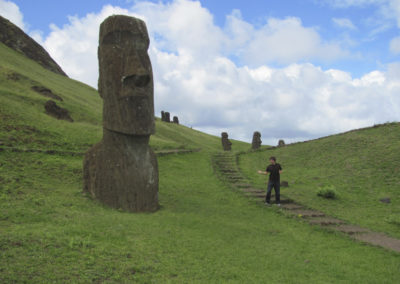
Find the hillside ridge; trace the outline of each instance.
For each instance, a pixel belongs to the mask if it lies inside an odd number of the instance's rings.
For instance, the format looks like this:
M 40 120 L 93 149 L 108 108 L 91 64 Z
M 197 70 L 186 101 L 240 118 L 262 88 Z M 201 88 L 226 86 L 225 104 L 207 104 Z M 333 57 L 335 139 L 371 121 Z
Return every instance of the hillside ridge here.
M 44 48 L 13 23 L 4 17 L 0 16 L 0 41 L 9 47 L 23 54 L 27 57 L 35 61 L 47 69 L 58 74 L 68 77 L 59 65 L 55 62 Z

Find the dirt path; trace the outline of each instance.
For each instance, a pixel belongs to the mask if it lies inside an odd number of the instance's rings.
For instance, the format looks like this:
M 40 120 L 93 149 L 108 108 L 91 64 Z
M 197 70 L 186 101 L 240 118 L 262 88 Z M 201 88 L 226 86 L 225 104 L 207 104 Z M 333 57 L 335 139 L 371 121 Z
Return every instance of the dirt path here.
M 388 236 L 382 233 L 375 232 L 357 225 L 349 224 L 344 221 L 327 215 L 320 211 L 311 209 L 284 196 L 281 196 L 281 207 L 284 213 L 299 220 L 305 221 L 311 225 L 318 226 L 345 234 L 355 240 L 363 242 L 367 244 L 378 246 L 400 253 L 400 240 Z M 265 201 L 266 190 L 252 186 L 243 174 L 241 173 L 237 164 L 237 156 L 229 152 L 224 152 L 213 155 L 212 160 L 214 171 L 218 176 L 222 180 L 229 184 L 232 188 L 241 192 L 247 197 L 254 199 L 260 203 Z

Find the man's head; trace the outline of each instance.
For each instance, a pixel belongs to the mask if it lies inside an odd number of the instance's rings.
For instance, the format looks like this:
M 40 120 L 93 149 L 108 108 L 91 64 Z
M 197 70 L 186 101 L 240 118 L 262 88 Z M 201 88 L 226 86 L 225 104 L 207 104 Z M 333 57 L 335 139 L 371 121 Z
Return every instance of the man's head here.
M 273 156 L 269 158 L 270 163 L 274 165 L 276 162 L 276 157 Z

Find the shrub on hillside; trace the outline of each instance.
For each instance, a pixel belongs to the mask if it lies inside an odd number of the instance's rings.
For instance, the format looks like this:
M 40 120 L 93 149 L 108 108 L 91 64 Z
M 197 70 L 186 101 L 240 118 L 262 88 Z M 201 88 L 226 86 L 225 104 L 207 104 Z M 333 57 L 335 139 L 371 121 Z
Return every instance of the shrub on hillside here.
M 324 198 L 329 199 L 337 199 L 338 197 L 338 195 L 336 191 L 334 186 L 327 186 L 323 187 L 320 187 L 318 191 L 317 190 L 317 195 Z

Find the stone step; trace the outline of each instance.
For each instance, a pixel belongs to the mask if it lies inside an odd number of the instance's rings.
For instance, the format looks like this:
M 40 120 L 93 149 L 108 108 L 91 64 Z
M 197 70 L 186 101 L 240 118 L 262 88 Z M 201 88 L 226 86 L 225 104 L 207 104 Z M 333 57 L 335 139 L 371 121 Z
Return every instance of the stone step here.
M 286 209 L 287 210 L 295 210 L 304 209 L 304 207 L 298 204 L 292 203 L 288 203 L 286 204 L 282 204 L 282 208 Z
M 369 230 L 355 225 L 348 225 L 344 224 L 339 226 L 333 228 L 333 229 L 350 235 L 366 233 L 370 231 Z
M 312 210 L 302 209 L 298 209 L 294 210 L 290 210 L 287 212 L 289 212 L 300 217 L 309 218 L 320 217 L 324 217 L 325 215 L 324 213 Z
M 328 226 L 333 225 L 339 225 L 344 224 L 344 221 L 338 219 L 327 217 L 323 217 L 325 218 L 314 218 L 309 220 L 309 223 L 312 225 Z
M 250 184 L 242 183 L 238 183 L 234 185 L 234 186 L 242 189 L 251 188 L 251 185 Z

